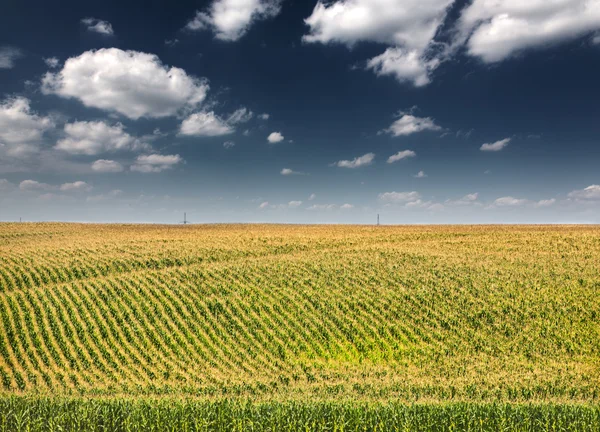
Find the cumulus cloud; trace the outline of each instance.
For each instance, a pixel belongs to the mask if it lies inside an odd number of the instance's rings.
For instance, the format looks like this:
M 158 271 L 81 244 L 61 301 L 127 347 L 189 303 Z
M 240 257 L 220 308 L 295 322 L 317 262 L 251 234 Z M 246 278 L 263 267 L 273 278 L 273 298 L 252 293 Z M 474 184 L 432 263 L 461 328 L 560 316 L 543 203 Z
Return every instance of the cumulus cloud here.
M 278 143 L 284 140 L 284 136 L 279 132 L 273 132 L 267 137 L 267 141 L 271 144 L 273 144 Z
M 481 151 L 486 151 L 495 152 L 500 151 L 506 147 L 510 142 L 512 138 L 507 138 L 495 142 L 493 143 L 484 143 L 480 148 Z
M 425 131 L 440 131 L 442 128 L 436 124 L 432 118 L 428 117 L 418 117 L 408 113 L 400 113 L 401 117 L 394 122 L 390 127 L 380 132 L 383 133 L 388 133 L 394 137 L 405 136 Z
M 234 147 L 235 146 L 235 142 L 231 141 L 226 141 L 223 143 L 223 147 L 226 149 L 230 149 Z
M 149 149 L 148 145 L 141 142 L 136 138 L 124 131 L 124 126 L 119 123 L 113 126 L 101 121 L 83 121 L 65 124 L 64 130 L 66 137 L 58 141 L 55 148 L 62 151 L 72 154 L 95 155 L 107 152 L 113 152 L 123 150 L 135 151 L 136 150 Z
M 150 155 L 141 155 L 137 157 L 134 164 L 130 167 L 131 171 L 135 171 L 145 173 L 157 173 L 171 168 L 175 165 L 183 161 L 183 159 L 178 155 L 166 155 L 152 154 Z
M 574 190 L 568 194 L 568 198 L 573 199 L 579 201 L 600 201 L 600 185 L 592 185 L 580 190 Z
M 440 64 L 440 60 L 436 58 L 428 59 L 424 58 L 422 53 L 418 50 L 408 50 L 400 48 L 391 47 L 381 54 L 367 61 L 367 69 L 371 69 L 378 75 L 390 75 L 394 77 L 401 83 L 407 82 L 412 84 L 416 87 L 423 87 L 431 82 L 430 75 Z
M 235 130 L 232 126 L 215 114 L 215 113 L 211 111 L 209 112 L 201 112 L 192 114 L 183 121 L 180 127 L 179 135 L 196 136 L 200 136 L 211 137 L 232 134 Z
M 42 139 L 44 132 L 50 129 L 54 128 L 54 122 L 48 117 L 39 116 L 30 109 L 30 102 L 27 98 L 19 97 L 7 99 L 0 103 L 0 147 L 5 146 L 5 150 L 8 155 L 17 157 L 37 150 L 37 145 Z
M 413 176 L 416 178 L 423 178 L 427 177 L 427 174 L 423 171 L 422 170 L 420 171 L 415 175 Z
M 164 66 L 156 55 L 133 51 L 125 51 L 115 48 L 88 51 L 67 60 L 62 69 L 56 73 L 46 73 L 42 80 L 42 92 L 46 94 L 55 94 L 61 97 L 78 99 L 86 106 L 119 113 L 133 120 L 143 117 L 156 118 L 172 116 L 185 109 L 194 108 L 204 100 L 209 87 L 206 81 L 187 75 L 183 69 Z
M 458 42 L 466 41 L 468 53 L 479 58 L 488 63 L 498 62 L 524 50 L 539 47 L 543 47 L 580 37 L 600 29 L 600 2 L 596 0 L 562 0 L 556 1 L 532 0 L 524 2 L 519 0 L 475 0 L 463 10 L 457 26 L 461 37 Z
M 267 201 L 262 202 L 258 207 L 260 209 L 268 209 L 281 210 L 294 209 L 299 208 L 302 204 L 304 202 L 297 200 L 292 200 L 287 203 L 283 204 L 271 204 Z
M 379 193 L 378 198 L 381 202 L 393 204 L 406 204 L 406 203 L 419 201 L 421 197 L 420 193 L 415 191 L 405 192 L 396 192 L 395 191 L 391 192 Z
M 430 82 L 429 74 L 439 65 L 439 60 L 430 54 L 435 34 L 445 18 L 447 10 L 454 0 L 338 0 L 330 3 L 319 1 L 311 14 L 304 22 L 310 27 L 309 33 L 303 37 L 304 42 L 341 43 L 351 47 L 358 42 L 365 41 L 387 44 L 389 48 L 383 53 L 367 62 L 367 68 L 374 70 L 379 75 L 393 75 L 401 82 L 409 82 L 417 86 L 423 86 Z
M 429 44 L 445 15 L 447 7 L 452 4 L 453 0 L 339 0 L 332 2 L 326 2 L 318 1 L 311 15 L 304 21 L 310 28 L 309 33 L 302 38 L 306 42 L 317 42 L 324 43 L 337 42 L 351 46 L 361 41 L 368 41 L 423 49 Z
M 22 54 L 20 50 L 13 47 L 5 46 L 0 48 L 0 69 L 10 69 L 14 67 L 15 61 L 17 58 L 21 57 Z
M 479 193 L 472 193 L 466 195 L 459 199 L 455 200 L 446 200 L 445 204 L 451 206 L 466 206 L 474 204 L 478 202 Z
M 102 20 L 94 18 L 83 18 L 81 21 L 86 27 L 88 31 L 97 33 L 108 36 L 114 34 L 114 32 L 111 24 L 107 21 Z
M 434 201 L 424 201 L 421 196 L 421 194 L 415 191 L 403 192 L 392 192 L 379 193 L 378 200 L 386 206 L 384 207 L 392 207 L 401 206 L 407 209 L 420 209 L 432 211 L 438 211 L 444 208 L 443 204 L 432 202 Z
M 354 205 L 346 203 L 340 206 L 341 211 L 342 210 L 349 210 L 354 208 Z
M 101 173 L 114 173 L 121 172 L 125 169 L 120 163 L 112 160 L 100 159 L 92 163 L 91 167 L 93 171 Z
M 22 191 L 46 191 L 54 189 L 54 186 L 44 183 L 28 179 L 30 180 L 25 180 L 20 183 L 18 188 Z
M 294 175 L 304 175 L 305 173 L 299 171 L 295 171 L 291 169 L 287 168 L 283 168 L 280 173 L 280 174 L 285 176 Z
M 213 31 L 216 38 L 225 41 L 235 41 L 242 37 L 255 22 L 276 16 L 280 10 L 280 0 L 215 0 L 206 11 L 197 11 L 195 17 L 186 24 L 186 29 L 192 31 L 198 31 L 208 29 Z
M 373 161 L 375 157 L 375 153 L 367 153 L 367 154 L 357 157 L 351 160 L 341 160 L 332 164 L 335 166 L 343 168 L 348 168 L 352 169 L 361 167 L 362 166 L 370 165 Z
M 268 120 L 270 117 L 271 116 L 267 113 L 262 113 L 264 114 L 259 114 L 258 117 L 260 120 Z
M 59 187 L 60 191 L 67 192 L 87 192 L 91 190 L 92 186 L 83 181 L 77 181 L 75 182 L 69 183 L 65 183 L 63 184 Z
M 534 206 L 539 208 L 540 207 L 546 207 L 554 205 L 556 203 L 556 199 L 552 198 L 553 199 L 549 199 L 541 200 L 535 203 Z
M 307 206 L 307 210 L 312 211 L 329 211 L 334 210 L 338 207 L 334 204 L 314 204 L 308 207 Z
M 50 58 L 45 58 L 43 59 L 46 65 L 51 68 L 57 68 L 60 64 L 60 62 L 58 58 L 54 57 L 48 57 Z
M 381 43 L 388 46 L 384 52 L 366 62 L 366 67 L 379 75 L 392 75 L 400 82 L 420 87 L 430 83 L 433 71 L 443 62 L 450 59 L 466 47 L 467 54 L 477 57 L 488 63 L 500 61 L 524 50 L 548 46 L 584 36 L 600 29 L 600 2 L 596 0 L 557 0 L 553 1 L 537 0 L 474 0 L 461 7 L 460 15 L 451 32 L 449 41 L 437 42 L 436 37 L 446 20 L 447 13 L 454 0 L 348 0 L 323 1 L 319 0 L 309 18 L 304 19 L 310 31 L 302 38 L 307 43 L 341 43 L 350 47 L 362 41 Z M 596 35 L 593 40 L 600 40 Z
M 414 157 L 417 156 L 415 152 L 411 150 L 403 150 L 405 151 L 400 151 L 397 153 L 391 156 L 387 159 L 387 163 L 390 164 L 399 161 L 403 159 Z
M 511 196 L 507 196 L 505 197 L 498 198 L 493 202 L 493 206 L 500 207 L 509 207 L 522 206 L 530 202 L 526 199 L 518 199 Z

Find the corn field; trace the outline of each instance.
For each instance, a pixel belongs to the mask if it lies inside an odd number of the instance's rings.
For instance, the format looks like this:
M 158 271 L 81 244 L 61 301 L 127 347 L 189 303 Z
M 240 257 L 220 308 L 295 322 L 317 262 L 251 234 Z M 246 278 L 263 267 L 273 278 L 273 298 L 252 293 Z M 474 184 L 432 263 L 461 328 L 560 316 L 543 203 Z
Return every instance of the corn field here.
M 424 430 L 422 424 L 438 424 L 442 430 L 503 430 L 537 430 L 546 421 L 552 430 L 597 430 L 600 393 L 600 228 L 589 226 L 425 226 L 401 227 L 237 225 L 208 225 L 200 226 L 40 224 L 0 224 L 0 430 L 146 430 L 134 422 L 153 421 L 157 430 L 389 430 Z M 55 415 L 56 429 L 34 425 L 36 418 Z M 100 420 L 102 410 L 113 413 L 110 428 Z M 170 419 L 181 418 L 181 428 L 163 429 Z

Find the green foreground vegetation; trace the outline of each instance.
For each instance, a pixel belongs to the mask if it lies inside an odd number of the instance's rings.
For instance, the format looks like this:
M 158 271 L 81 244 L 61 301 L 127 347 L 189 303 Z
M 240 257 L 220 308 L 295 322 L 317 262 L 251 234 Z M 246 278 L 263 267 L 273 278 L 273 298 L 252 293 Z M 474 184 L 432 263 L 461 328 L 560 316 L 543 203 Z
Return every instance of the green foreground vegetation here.
M 136 431 L 358 431 L 593 431 L 600 430 L 600 407 L 582 405 L 532 404 L 528 405 L 510 404 L 445 403 L 425 404 L 330 402 L 274 402 L 254 403 L 228 400 L 214 401 L 187 401 L 163 399 L 113 400 L 72 400 L 13 397 L 0 400 L 0 431 L 62 431 L 66 432 L 93 431 L 129 432 Z
M 592 226 L 430 226 L 401 227 L 237 225 L 174 226 L 50 224 L 0 224 L 0 430 L 274 430 L 600 430 L 600 228 Z

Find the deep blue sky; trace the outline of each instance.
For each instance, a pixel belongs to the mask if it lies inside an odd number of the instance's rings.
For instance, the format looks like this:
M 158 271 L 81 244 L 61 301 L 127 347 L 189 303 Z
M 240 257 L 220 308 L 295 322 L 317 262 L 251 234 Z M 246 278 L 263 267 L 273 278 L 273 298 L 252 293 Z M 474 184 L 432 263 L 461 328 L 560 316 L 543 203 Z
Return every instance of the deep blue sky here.
M 600 222 L 600 103 L 600 1 L 562 0 L 557 8 L 549 9 L 544 2 L 531 2 L 530 10 L 521 11 L 517 0 L 500 0 L 495 10 L 482 1 L 456 3 L 449 0 L 351 0 L 333 2 L 242 0 L 224 0 L 185 2 L 140 1 L 62 2 L 5 0 L 0 9 L 0 220 L 29 220 L 178 222 L 185 210 L 192 222 L 315 222 L 372 223 L 380 212 L 383 223 Z M 414 53 L 413 63 L 401 56 L 389 61 L 394 73 L 366 65 L 388 50 Z M 172 66 L 178 68 L 193 89 L 205 88 L 206 97 L 191 101 L 192 94 L 173 86 Z M 416 154 L 388 164 L 389 156 L 408 149 Z M 110 161 L 112 169 L 91 169 L 97 160 Z M 431 35 L 414 42 L 411 36 L 430 27 Z M 567 23 L 553 33 L 541 30 L 556 22 Z M 245 107 L 245 117 L 236 122 L 229 115 Z M 277 131 L 284 139 L 270 144 L 267 137 Z M 208 114 L 214 121 L 208 126 L 197 119 Z M 425 4 L 432 10 L 416 13 L 416 4 Z M 402 132 L 394 134 L 391 125 L 398 120 Z M 369 153 L 363 164 L 350 162 Z M 187 24 L 200 12 L 195 26 Z M 486 142 L 494 151 L 481 151 Z

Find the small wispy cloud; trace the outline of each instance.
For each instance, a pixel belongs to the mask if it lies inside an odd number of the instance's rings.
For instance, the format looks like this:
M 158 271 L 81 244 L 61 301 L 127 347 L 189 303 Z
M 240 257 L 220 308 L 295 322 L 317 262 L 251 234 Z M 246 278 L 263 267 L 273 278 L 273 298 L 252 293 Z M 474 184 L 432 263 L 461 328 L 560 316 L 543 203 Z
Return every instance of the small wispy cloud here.
M 367 153 L 367 154 L 357 157 L 351 160 L 341 160 L 333 163 L 332 165 L 337 167 L 353 169 L 372 164 L 375 157 L 375 153 Z
M 484 143 L 480 148 L 481 151 L 495 152 L 500 151 L 506 147 L 510 142 L 512 138 L 506 138 L 501 140 L 500 140 L 493 143 Z
M 416 156 L 415 152 L 411 150 L 403 150 L 405 151 L 400 151 L 397 153 L 391 156 L 387 159 L 387 163 L 390 164 L 407 158 L 411 158 Z

